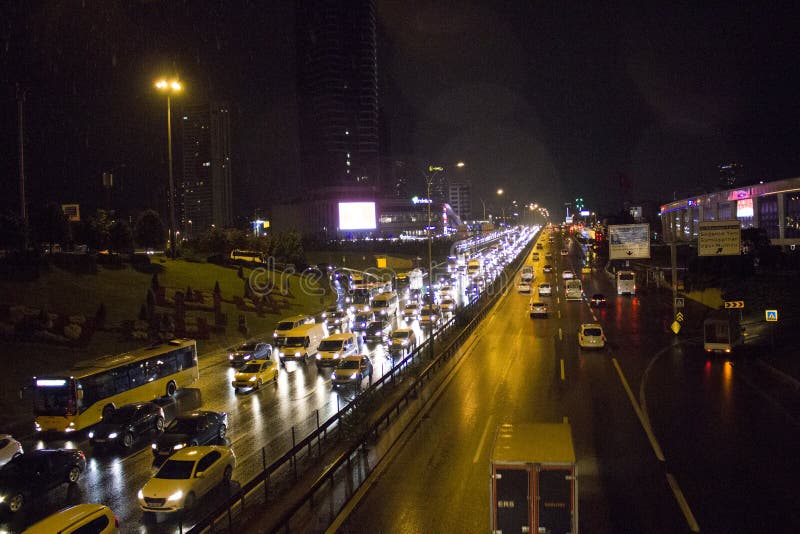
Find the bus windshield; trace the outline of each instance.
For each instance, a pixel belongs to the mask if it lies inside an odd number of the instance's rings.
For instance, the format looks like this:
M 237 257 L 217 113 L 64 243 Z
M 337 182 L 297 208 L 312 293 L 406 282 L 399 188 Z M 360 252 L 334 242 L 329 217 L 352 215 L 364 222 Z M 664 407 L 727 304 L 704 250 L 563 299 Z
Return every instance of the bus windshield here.
M 283 343 L 283 346 L 290 347 L 303 347 L 305 343 L 305 337 L 286 337 Z
M 35 415 L 52 416 L 62 416 L 72 412 L 76 404 L 70 383 L 64 379 L 38 379 L 36 382 L 36 387 L 34 391 L 34 409 Z

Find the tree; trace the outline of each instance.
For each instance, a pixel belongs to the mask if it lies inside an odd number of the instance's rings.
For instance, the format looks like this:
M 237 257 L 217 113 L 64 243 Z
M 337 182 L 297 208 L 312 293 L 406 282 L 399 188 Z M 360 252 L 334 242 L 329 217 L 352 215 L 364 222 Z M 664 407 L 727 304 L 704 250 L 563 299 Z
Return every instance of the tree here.
M 136 243 L 143 248 L 160 249 L 164 247 L 166 239 L 166 232 L 165 227 L 160 217 L 156 211 L 152 210 L 145 210 L 139 214 L 136 220 L 134 231 Z
M 109 236 L 109 241 L 110 249 L 116 252 L 128 252 L 132 250 L 134 242 L 132 230 L 128 222 L 123 219 L 119 219 L 113 223 L 110 229 Z
M 41 211 L 36 214 L 34 227 L 36 240 L 40 243 L 48 244 L 51 252 L 55 243 L 65 243 L 70 237 L 70 230 L 68 218 L 59 204 L 54 203 L 46 205 Z
M 21 250 L 24 244 L 26 231 L 25 225 L 19 216 L 12 212 L 4 212 L 0 214 L 0 249 L 7 250 Z
M 280 234 L 275 238 L 272 253 L 278 262 L 292 263 L 298 265 L 305 263 L 305 257 L 300 234 L 297 232 L 286 232 Z
M 88 219 L 86 227 L 86 233 L 87 245 L 94 250 L 103 250 L 109 248 L 110 244 L 110 236 L 113 223 L 113 213 L 102 209 L 98 209 L 95 214 Z

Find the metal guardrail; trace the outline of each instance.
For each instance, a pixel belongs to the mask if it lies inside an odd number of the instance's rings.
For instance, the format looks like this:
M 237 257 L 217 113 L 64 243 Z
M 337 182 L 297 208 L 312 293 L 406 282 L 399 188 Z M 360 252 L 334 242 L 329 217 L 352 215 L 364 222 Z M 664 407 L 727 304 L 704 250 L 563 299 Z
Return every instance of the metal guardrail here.
M 433 371 L 452 356 L 485 316 L 492 304 L 502 294 L 502 290 L 514 278 L 507 275 L 518 270 L 530 252 L 533 238 L 523 250 L 481 294 L 476 300 L 472 301 L 403 359 L 398 362 L 385 374 L 368 388 L 364 393 L 378 391 L 408 369 L 411 363 L 425 354 L 460 321 L 469 320 L 463 329 L 438 353 L 415 379 L 407 391 L 383 411 L 352 445 L 326 468 L 303 495 L 288 507 L 276 522 L 288 530 L 288 522 L 306 503 L 312 502 L 316 492 L 338 472 L 362 446 L 369 437 L 377 434 L 381 425 L 389 423 L 392 413 L 399 412 L 403 402 L 407 405 L 410 396 L 414 395 Z M 186 531 L 191 534 L 203 532 L 209 527 L 213 529 L 218 520 L 227 516 L 229 529 L 232 524 L 232 509 L 238 505 L 244 506 L 245 497 L 264 484 L 265 497 L 268 497 L 270 477 L 287 465 L 296 470 L 298 456 L 307 449 L 310 453 L 314 444 L 321 450 L 321 440 L 346 417 L 356 409 L 368 396 L 363 394 L 358 396 L 338 411 L 268 466 L 266 464 L 265 448 L 262 448 L 263 470 L 242 486 L 224 502 Z

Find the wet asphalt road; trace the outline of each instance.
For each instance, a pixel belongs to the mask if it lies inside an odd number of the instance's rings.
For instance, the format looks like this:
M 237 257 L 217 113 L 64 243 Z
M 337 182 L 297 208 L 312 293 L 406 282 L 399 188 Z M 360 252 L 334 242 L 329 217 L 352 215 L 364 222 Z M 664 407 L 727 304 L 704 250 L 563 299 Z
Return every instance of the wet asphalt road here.
M 488 532 L 490 525 L 490 477 L 489 456 L 496 427 L 505 422 L 571 422 L 579 470 L 579 524 L 581 532 L 792 532 L 800 522 L 795 488 L 800 469 L 796 452 L 800 443 L 797 414 L 775 399 L 773 384 L 755 375 L 747 361 L 705 356 L 698 340 L 672 336 L 665 328 L 665 321 L 671 314 L 671 301 L 652 292 L 641 291 L 637 297 L 616 296 L 612 281 L 599 270 L 582 276 L 586 295 L 601 291 L 609 298 L 606 308 L 591 309 L 586 302 L 564 301 L 562 291 L 540 299 L 550 304 L 548 319 L 530 319 L 527 313 L 529 296 L 518 294 L 512 286 L 474 335 L 476 339 L 446 390 L 414 430 L 413 435 L 346 519 L 341 532 Z M 555 274 L 542 274 L 544 258 L 535 264 L 537 284 L 545 280 L 563 287 L 560 274 L 565 267 L 579 273 L 583 258 L 573 242 L 568 257 L 558 257 L 559 242 L 553 244 Z M 593 321 L 602 325 L 610 342 L 605 350 L 589 351 L 577 348 L 578 325 Z

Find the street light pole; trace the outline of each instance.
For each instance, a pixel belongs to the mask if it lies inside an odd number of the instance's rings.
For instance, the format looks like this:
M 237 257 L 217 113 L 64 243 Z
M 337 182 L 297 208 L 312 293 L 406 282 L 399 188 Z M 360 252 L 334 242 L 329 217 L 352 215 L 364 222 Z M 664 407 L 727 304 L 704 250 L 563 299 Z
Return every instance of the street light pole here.
M 176 236 L 175 197 L 173 170 L 172 133 L 171 135 L 171 98 L 169 94 L 167 96 L 167 118 L 168 142 L 169 188 L 169 193 L 168 197 L 169 205 L 170 227 L 169 229 L 170 251 L 171 257 L 174 261 L 176 254 L 175 244 Z
M 166 94 L 167 100 L 168 160 L 169 167 L 168 172 L 169 190 L 168 194 L 169 212 L 170 223 L 169 228 L 170 254 L 173 260 L 176 256 L 176 239 L 177 229 L 175 211 L 175 193 L 173 171 L 173 156 L 172 145 L 171 122 L 171 94 L 180 92 L 182 89 L 182 84 L 176 80 L 169 81 L 163 79 L 155 82 L 155 87 Z
M 431 193 L 431 185 L 434 178 L 440 172 L 444 171 L 445 167 L 429 165 L 428 167 L 428 171 L 425 175 L 427 190 L 427 199 L 428 203 L 427 214 L 428 257 L 429 269 L 429 293 L 432 298 L 433 292 L 433 286 L 432 251 L 431 218 L 431 206 L 432 202 Z M 462 162 L 458 162 L 453 166 L 462 168 L 466 165 Z

